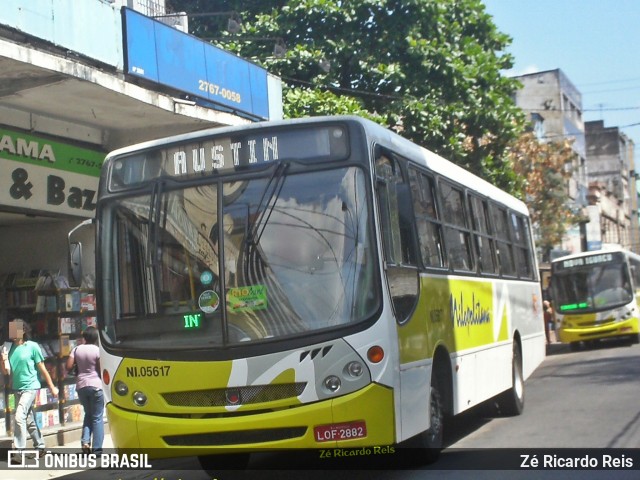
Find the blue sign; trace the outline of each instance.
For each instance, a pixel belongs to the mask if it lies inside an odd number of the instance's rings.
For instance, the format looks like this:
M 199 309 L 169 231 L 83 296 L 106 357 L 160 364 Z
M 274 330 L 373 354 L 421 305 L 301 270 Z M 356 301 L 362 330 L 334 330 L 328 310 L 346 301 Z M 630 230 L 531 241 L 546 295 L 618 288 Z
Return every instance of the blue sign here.
M 267 71 L 252 63 L 183 32 L 129 9 L 123 9 L 125 32 L 125 63 L 127 73 L 156 83 L 174 88 L 189 94 L 262 119 L 269 119 L 269 107 L 267 77 Z

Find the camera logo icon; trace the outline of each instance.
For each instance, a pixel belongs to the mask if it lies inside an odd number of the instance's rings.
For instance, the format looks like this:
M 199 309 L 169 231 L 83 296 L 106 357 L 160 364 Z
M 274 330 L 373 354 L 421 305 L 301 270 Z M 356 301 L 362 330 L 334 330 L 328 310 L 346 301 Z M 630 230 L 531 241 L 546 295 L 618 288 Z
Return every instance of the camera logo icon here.
M 8 468 L 39 468 L 39 450 L 8 450 L 7 455 L 7 462 Z

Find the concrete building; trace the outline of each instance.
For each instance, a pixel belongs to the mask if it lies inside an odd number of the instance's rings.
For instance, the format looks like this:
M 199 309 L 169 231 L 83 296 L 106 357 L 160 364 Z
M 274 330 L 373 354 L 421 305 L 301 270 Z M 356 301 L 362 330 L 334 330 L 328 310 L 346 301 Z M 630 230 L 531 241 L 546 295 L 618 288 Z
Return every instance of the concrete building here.
M 582 116 L 582 95 L 560 68 L 516 77 L 522 84 L 522 88 L 517 91 L 515 97 L 516 104 L 528 114 L 539 140 L 546 142 L 561 141 L 567 139 L 573 140 L 572 147 L 575 153 L 574 161 L 566 167 L 573 173 L 567 187 L 573 210 L 577 212 L 583 212 L 587 204 L 587 194 L 588 188 L 584 123 Z M 586 233 L 585 224 L 569 226 L 563 242 L 551 253 L 552 257 L 584 250 L 586 245 Z
M 637 252 L 640 250 L 640 230 L 638 224 L 638 195 L 634 162 L 634 143 L 616 127 L 605 127 L 603 121 L 585 122 L 589 190 L 588 198 L 590 207 L 596 207 L 599 219 L 601 242 L 617 244 Z
M 561 245 L 552 251 L 552 258 L 565 254 L 600 248 L 603 244 L 614 243 L 636 251 L 640 250 L 640 228 L 638 224 L 638 190 L 634 162 L 634 143 L 615 127 L 604 127 L 603 121 L 584 122 L 582 115 L 582 95 L 560 69 L 556 69 L 516 77 L 522 84 L 515 97 L 516 104 L 528 114 L 533 130 L 540 141 L 548 142 L 569 139 L 573 142 L 572 147 L 576 154 L 573 163 L 566 166 L 573 173 L 567 187 L 573 210 L 581 214 L 590 221 L 576 225 L 570 225 Z

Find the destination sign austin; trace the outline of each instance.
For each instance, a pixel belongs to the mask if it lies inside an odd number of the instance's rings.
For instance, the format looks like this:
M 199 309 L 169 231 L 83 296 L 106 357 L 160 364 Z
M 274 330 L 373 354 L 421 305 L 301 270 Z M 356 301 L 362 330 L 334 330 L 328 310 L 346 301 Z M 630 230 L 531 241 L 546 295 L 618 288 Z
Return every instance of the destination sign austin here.
M 171 175 L 178 176 L 210 172 L 214 170 L 223 170 L 277 160 L 279 159 L 278 140 L 276 135 L 269 138 L 249 139 L 244 142 L 227 139 L 195 145 L 185 146 L 167 150 L 165 171 Z
M 305 161 L 320 162 L 347 159 L 349 152 L 349 143 L 345 129 L 341 125 L 311 128 L 300 128 L 248 134 L 243 136 L 206 137 L 199 140 L 194 138 L 145 151 L 140 151 L 115 159 L 112 174 L 111 188 L 116 190 L 125 186 L 153 180 L 164 175 L 175 177 L 185 177 L 215 173 L 222 173 L 236 169 L 263 165 L 276 161 Z

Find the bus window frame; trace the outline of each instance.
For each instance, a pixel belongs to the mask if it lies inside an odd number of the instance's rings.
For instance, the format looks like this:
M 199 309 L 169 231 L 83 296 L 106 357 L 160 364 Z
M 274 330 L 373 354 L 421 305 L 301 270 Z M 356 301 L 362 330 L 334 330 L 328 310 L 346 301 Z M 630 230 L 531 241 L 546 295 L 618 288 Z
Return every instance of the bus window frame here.
M 440 202 L 437 192 L 438 191 L 436 174 L 429 170 L 421 168 L 415 164 L 411 164 L 408 169 L 410 186 L 413 186 L 412 181 L 412 172 L 415 172 L 415 185 L 418 190 L 418 195 L 421 199 L 413 198 L 413 210 L 416 227 L 416 234 L 418 245 L 420 268 L 424 271 L 432 270 L 437 272 L 444 273 L 449 270 L 447 248 L 443 233 L 443 226 Z M 439 250 L 438 255 L 439 255 L 440 265 L 427 264 L 424 260 L 421 247 L 421 237 L 417 231 L 418 221 L 423 221 L 427 224 L 433 226 L 436 233 L 437 233 L 436 246 Z M 427 192 L 421 186 L 425 181 L 429 184 L 430 194 L 434 209 L 434 215 L 430 217 L 417 217 L 416 212 L 415 203 L 421 200 Z M 414 190 L 412 189 L 412 196 L 414 196 Z
M 409 160 L 385 147 L 376 144 L 372 151 L 372 171 L 375 188 L 373 197 L 377 198 L 380 236 L 382 247 L 381 251 L 384 261 L 384 268 L 387 278 L 391 303 L 396 321 L 400 325 L 407 323 L 412 317 L 417 307 L 420 296 L 420 285 L 419 272 L 420 258 L 411 191 L 407 169 Z M 398 217 L 396 235 L 392 232 L 386 232 L 385 229 L 394 227 L 389 217 L 391 216 L 389 200 L 389 184 L 395 184 L 393 191 L 396 197 L 395 205 Z M 385 158 L 389 163 L 394 177 L 401 181 L 394 181 L 390 178 L 386 178 L 378 174 L 378 167 L 380 158 Z M 409 294 L 401 297 L 396 295 L 395 285 L 407 285 L 406 280 L 414 282 L 414 288 Z M 402 212 L 410 218 L 408 224 L 409 230 L 407 236 L 403 238 Z M 404 247 L 408 247 L 410 260 L 405 263 Z M 397 258 L 389 259 L 390 252 L 400 255 L 400 263 Z M 400 245 L 388 245 L 389 240 L 394 241 L 397 236 Z M 409 211 L 401 212 L 400 205 L 401 200 Z
M 376 187 L 375 192 L 376 198 L 381 199 L 378 195 L 380 184 L 387 184 L 387 179 L 378 175 L 377 167 L 378 159 L 384 157 L 391 163 L 394 177 L 401 180 L 394 183 L 398 210 L 398 239 L 399 245 L 395 245 L 395 238 L 392 250 L 398 248 L 398 252 L 393 251 L 393 260 L 388 257 L 390 245 L 385 244 L 388 236 L 381 230 L 381 237 L 383 241 L 383 247 L 382 251 L 386 265 L 418 268 L 420 263 L 418 249 L 418 240 L 415 223 L 415 215 L 413 207 L 412 196 L 407 168 L 410 161 L 385 147 L 375 146 L 373 153 L 374 168 L 373 174 Z M 408 222 L 409 228 L 407 237 L 402 235 L 402 224 L 401 217 L 404 212 L 412 221 Z M 381 202 L 378 202 L 379 213 L 382 227 L 384 217 Z M 408 258 L 402 251 L 403 247 L 407 248 L 412 258 Z M 401 207 L 399 201 L 404 201 L 402 206 L 408 210 L 404 211 Z M 400 256 L 399 263 L 396 255 Z
M 445 247 L 447 254 L 447 263 L 449 267 L 449 271 L 459 274 L 473 274 L 477 271 L 475 254 L 473 250 L 472 241 L 473 230 L 469 227 L 470 219 L 470 214 L 467 199 L 468 188 L 439 175 L 436 194 L 439 198 L 441 208 L 443 232 Z M 457 192 L 460 194 L 462 213 L 463 226 L 456 223 L 446 220 L 447 216 L 444 210 L 444 199 L 443 184 L 453 192 Z M 447 230 L 465 236 L 465 242 L 458 244 L 467 252 L 467 258 L 470 263 L 469 268 L 457 268 L 451 260 L 452 253 L 447 240 Z
M 496 257 L 498 261 L 498 266 L 501 277 L 505 278 L 514 279 L 518 279 L 518 272 L 513 251 L 513 245 L 510 221 L 510 210 L 507 206 L 491 202 L 489 208 L 492 225 L 494 233 Z M 502 259 L 504 255 L 501 252 L 501 246 L 505 246 L 508 252 L 510 252 L 511 263 L 513 268 L 510 272 L 505 271 L 505 263 Z M 499 228 L 496 224 L 496 213 L 500 214 L 504 221 L 503 228 Z
M 530 254 L 528 253 L 532 251 L 532 241 L 530 231 L 530 222 L 523 216 L 514 211 L 510 211 L 511 218 L 516 220 L 519 232 L 514 232 L 512 224 L 512 234 L 515 238 L 513 244 L 514 255 L 516 263 L 516 267 L 518 278 L 532 280 L 535 278 L 535 267 Z M 528 265 L 529 273 L 522 271 L 523 261 Z M 520 233 L 522 236 L 522 242 L 517 241 L 517 234 Z M 517 258 L 522 254 L 522 258 Z
M 489 277 L 500 277 L 500 267 L 497 257 L 495 232 L 491 220 L 490 209 L 491 199 L 485 197 L 474 191 L 467 190 L 468 200 L 473 231 L 473 242 L 477 263 L 477 271 L 479 275 Z M 479 239 L 488 241 L 493 270 L 489 271 L 483 268 L 482 258 L 485 256 L 480 253 Z M 475 215 L 476 211 L 472 200 L 477 200 L 483 212 L 485 232 L 478 227 L 478 217 Z
M 420 246 L 420 236 L 417 231 L 417 224 L 419 220 L 415 215 L 415 206 L 416 198 L 413 198 L 414 214 L 419 261 L 421 270 L 442 274 L 449 273 L 459 275 L 477 276 L 491 278 L 520 279 L 534 282 L 538 278 L 535 269 L 536 262 L 532 236 L 530 230 L 531 226 L 530 217 L 490 198 L 453 180 L 414 162 L 408 162 L 409 181 L 412 188 L 414 179 L 411 172 L 415 172 L 415 177 L 419 185 L 423 179 L 431 182 L 437 217 L 425 219 L 438 227 L 441 241 L 443 259 L 446 265 L 442 266 L 427 265 L 422 257 Z M 448 260 L 450 248 L 444 236 L 444 230 L 447 226 L 470 234 L 469 240 L 470 254 L 475 268 L 468 270 L 454 268 Z M 442 198 L 441 183 L 461 191 L 464 195 L 465 227 L 461 227 L 453 223 L 443 221 Z M 483 270 L 480 264 L 476 241 L 479 237 L 489 242 L 494 268 L 493 272 Z M 514 269 L 514 273 L 505 273 L 499 259 L 498 241 L 510 249 Z M 472 198 L 476 198 L 484 207 L 487 232 L 483 232 L 476 227 Z M 514 248 L 520 248 L 526 256 L 531 267 L 531 275 L 526 275 L 521 272 L 516 262 Z M 511 224 L 512 216 L 522 222 L 524 241 L 517 244 L 513 239 L 515 234 Z M 494 216 L 494 210 L 503 212 L 507 223 L 503 232 L 499 232 L 495 225 Z M 424 190 L 419 188 L 418 195 L 423 196 Z M 417 195 L 413 187 L 411 191 L 412 196 Z

